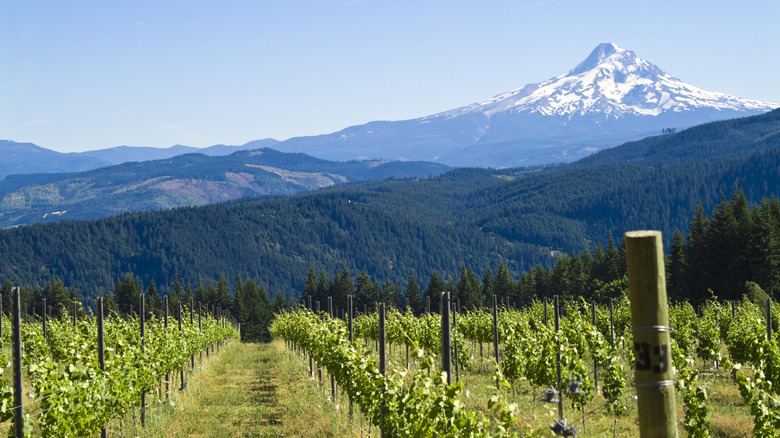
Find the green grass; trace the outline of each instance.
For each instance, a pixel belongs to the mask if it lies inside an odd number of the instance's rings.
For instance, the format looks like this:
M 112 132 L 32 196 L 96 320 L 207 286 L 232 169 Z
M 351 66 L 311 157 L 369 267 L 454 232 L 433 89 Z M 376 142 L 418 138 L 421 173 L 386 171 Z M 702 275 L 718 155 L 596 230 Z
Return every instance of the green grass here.
M 710 419 L 710 436 L 714 438 L 733 438 L 752 437 L 753 424 L 748 409 L 743 402 L 737 386 L 728 370 L 722 368 L 716 369 L 708 362 L 697 360 L 694 367 L 702 371 L 700 379 L 707 393 Z M 617 419 L 607 411 L 607 403 L 599 392 L 585 407 L 585 412 L 573 408 L 569 402 L 564 402 L 564 415 L 580 432 L 578 437 L 638 437 L 637 407 L 632 370 L 628 363 L 622 363 L 627 382 L 623 399 L 627 408 L 626 414 Z M 542 387 L 532 387 L 525 379 L 510 388 L 501 388 L 506 402 L 518 404 L 516 431 L 520 436 L 536 436 L 551 437 L 555 436 L 548 428 L 558 416 L 557 405 L 540 402 Z M 486 403 L 495 392 L 495 364 L 492 354 L 492 346 L 484 344 L 482 358 L 479 353 L 479 347 L 471 348 L 474 356 L 471 367 L 460 371 L 460 380 L 464 386 L 463 401 L 467 410 L 481 412 L 487 417 L 491 417 Z M 388 355 L 388 370 L 406 366 L 405 349 L 401 346 L 392 346 Z M 688 436 L 682 425 L 685 417 L 682 394 L 678 392 L 676 396 L 678 429 L 680 437 Z M 369 343 L 369 348 L 374 349 L 373 343 Z M 751 370 L 743 368 L 749 375 Z
M 316 373 L 312 379 L 308 374 L 308 360 L 295 353 L 287 351 L 280 340 L 269 344 L 244 344 L 234 341 L 208 360 L 196 365 L 202 371 L 188 372 L 187 388 L 183 393 L 176 392 L 168 402 L 148 394 L 147 428 L 140 428 L 138 407 L 134 426 L 132 412 L 123 419 L 122 436 L 175 437 L 338 437 L 379 436 L 377 432 L 356 409 L 351 422 L 348 413 L 348 403 L 338 392 L 334 403 L 331 399 L 330 377 L 324 369 L 321 384 Z M 697 362 L 696 367 L 703 370 L 701 380 L 708 392 L 712 437 L 752 437 L 752 420 L 728 371 Z M 583 412 L 572 408 L 568 402 L 564 407 L 564 416 L 581 430 L 579 437 L 639 437 L 635 393 L 630 383 L 624 395 L 628 411 L 624 417 L 616 419 L 607 412 L 604 398 L 599 394 L 585 407 L 583 428 Z M 525 380 L 511 388 L 501 388 L 505 401 L 518 404 L 516 431 L 522 436 L 553 437 L 548 427 L 557 416 L 557 404 L 546 404 L 539 401 L 541 388 L 532 388 Z M 468 410 L 482 412 L 489 418 L 487 400 L 495 393 L 494 364 L 485 347 L 485 358 L 480 358 L 477 348 L 473 366 L 460 372 L 460 378 L 464 386 L 463 402 Z M 388 371 L 405 368 L 405 348 L 394 346 L 388 355 Z M 681 437 L 687 436 L 682 426 L 684 415 L 682 396 L 677 394 L 679 432 Z M 119 421 L 112 423 L 108 436 L 120 436 Z M 178 388 L 178 376 L 174 386 Z
M 247 344 L 234 342 L 200 365 L 201 372 L 190 373 L 185 391 L 176 393 L 167 402 L 147 394 L 150 405 L 147 411 L 147 427 L 140 428 L 138 417 L 140 408 L 136 408 L 136 420 L 134 426 L 132 412 L 123 419 L 123 436 L 174 437 L 339 437 L 360 436 L 359 415 L 355 415 L 352 427 L 345 409 L 338 409 L 329 402 L 324 389 L 309 379 L 302 360 L 286 353 L 281 342 L 266 344 Z M 120 436 L 119 421 L 112 423 L 109 436 Z M 180 386 L 176 377 L 174 386 Z

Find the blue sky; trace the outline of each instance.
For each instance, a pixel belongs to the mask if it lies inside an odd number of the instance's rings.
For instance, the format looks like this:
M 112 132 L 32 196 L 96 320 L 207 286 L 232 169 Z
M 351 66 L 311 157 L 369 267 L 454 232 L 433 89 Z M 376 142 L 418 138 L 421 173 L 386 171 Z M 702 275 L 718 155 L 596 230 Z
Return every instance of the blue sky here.
M 180 144 L 201 147 L 217 144 L 242 144 L 255 139 L 316 135 L 375 120 L 400 120 L 424 116 L 477 102 L 506 91 L 563 74 L 583 60 L 598 43 L 611 42 L 631 50 L 675 76 L 704 89 L 780 103 L 780 2 L 774 0 L 745 2 L 721 1 L 621 1 L 543 0 L 493 1 L 361 0 L 79 1 L 0 0 L 0 139 L 29 142 L 60 151 L 79 151 L 124 145 L 164 147 Z

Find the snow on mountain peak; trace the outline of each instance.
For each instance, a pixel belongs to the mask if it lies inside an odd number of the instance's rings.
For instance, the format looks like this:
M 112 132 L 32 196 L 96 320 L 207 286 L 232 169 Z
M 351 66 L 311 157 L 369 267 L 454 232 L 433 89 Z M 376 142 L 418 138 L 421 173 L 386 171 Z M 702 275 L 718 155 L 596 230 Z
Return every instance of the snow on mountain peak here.
M 741 111 L 770 110 L 776 108 L 778 104 L 744 99 L 716 92 L 706 91 L 673 77 L 653 64 L 641 59 L 632 51 L 623 49 L 612 43 L 602 43 L 597 46 L 586 59 L 566 74 L 542 82 L 506 92 L 482 102 L 432 116 L 450 118 L 469 113 L 482 113 L 489 117 L 499 113 L 509 112 L 515 114 L 536 114 L 561 117 L 566 120 L 582 116 L 596 116 L 603 119 L 614 119 L 626 115 L 658 115 L 666 111 L 683 112 L 706 108 Z
M 602 43 L 597 46 L 585 60 L 572 70 L 569 74 L 578 74 L 597 67 L 600 64 L 612 55 L 617 53 L 624 54 L 629 54 L 635 57 L 634 53 L 620 48 L 616 45 L 612 43 Z

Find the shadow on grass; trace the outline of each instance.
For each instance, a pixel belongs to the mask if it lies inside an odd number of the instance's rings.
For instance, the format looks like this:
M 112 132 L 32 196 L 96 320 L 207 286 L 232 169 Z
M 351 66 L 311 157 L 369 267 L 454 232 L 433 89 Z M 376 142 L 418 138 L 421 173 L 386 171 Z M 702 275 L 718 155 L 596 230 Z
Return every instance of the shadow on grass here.
M 268 369 L 272 361 L 267 357 L 260 357 L 257 362 L 258 365 L 256 375 L 256 379 L 248 389 L 252 393 L 251 400 L 264 410 L 268 412 L 259 422 L 264 425 L 278 426 L 284 424 L 281 420 L 282 416 L 278 411 L 278 394 L 277 390 L 278 386 L 271 381 L 271 370 Z

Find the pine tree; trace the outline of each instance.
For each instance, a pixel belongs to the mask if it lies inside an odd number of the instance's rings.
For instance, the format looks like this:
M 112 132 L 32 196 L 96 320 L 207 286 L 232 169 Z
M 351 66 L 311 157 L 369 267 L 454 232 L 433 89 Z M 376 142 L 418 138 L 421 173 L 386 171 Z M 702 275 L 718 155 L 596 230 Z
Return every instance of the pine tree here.
M 441 293 L 447 291 L 447 284 L 440 278 L 434 269 L 428 284 L 425 288 L 423 294 L 426 299 L 425 306 L 427 306 L 427 300 L 430 299 L 430 308 L 428 311 L 438 313 L 441 300 Z
M 69 293 L 62 282 L 59 280 L 51 282 L 46 282 L 44 289 L 43 296 L 47 301 L 47 307 L 51 308 L 52 317 L 57 318 L 61 318 L 69 308 L 73 308 L 70 305 Z
M 277 292 L 273 301 L 272 306 L 272 310 L 274 314 L 284 311 L 288 306 L 288 304 L 284 297 L 281 293 Z
M 12 293 L 13 283 L 7 279 L 0 290 L 1 295 L 2 293 L 2 309 L 0 309 L 4 315 L 10 315 L 11 311 Z
M 607 283 L 612 282 L 620 279 L 626 270 L 621 267 L 625 264 L 625 257 L 621 257 L 620 249 L 616 246 L 614 238 L 610 230 L 607 248 L 605 253 L 606 261 L 606 277 L 602 282 Z
M 690 223 L 683 256 L 686 262 L 685 280 L 686 290 L 686 298 L 696 300 L 706 297 L 707 285 L 707 279 L 710 274 L 708 270 L 709 263 L 707 262 L 708 252 L 707 236 L 708 220 L 704 216 L 702 203 L 699 202 L 695 214 Z
M 155 283 L 153 279 L 152 279 L 147 290 L 146 295 L 146 301 L 145 305 L 146 313 L 146 317 L 149 318 L 154 315 L 154 316 L 158 316 L 162 313 L 163 309 L 163 304 L 162 299 L 159 294 Z
M 355 297 L 353 300 L 360 310 L 365 306 L 369 311 L 373 311 L 376 307 L 377 303 L 382 300 L 381 291 L 372 282 L 370 277 L 365 270 L 361 270 L 355 280 L 354 293 Z M 343 278 L 342 281 L 346 281 Z
M 189 308 L 191 300 L 195 299 L 194 298 L 194 294 L 190 284 L 188 282 L 181 300 L 182 302 L 182 306 L 185 308 Z
M 774 197 L 769 200 L 765 200 L 760 207 L 755 208 L 753 212 L 755 228 L 754 233 L 755 248 L 754 267 L 755 281 L 763 287 L 769 295 L 776 299 L 776 295 L 780 289 L 780 202 Z
M 227 281 L 224 276 L 220 276 L 220 277 L 217 283 L 217 292 L 216 301 L 214 304 L 224 310 L 230 309 L 232 302 L 232 298 Z
M 184 294 L 184 290 L 183 286 L 177 277 L 175 277 L 170 289 L 168 293 L 169 301 L 169 306 L 175 306 L 182 298 Z
M 326 302 L 327 297 L 330 292 L 330 283 L 326 274 L 324 270 L 321 270 L 320 274 L 317 281 L 317 285 L 316 294 L 312 298 L 311 302 L 312 306 L 312 310 L 314 310 L 316 301 Z M 351 285 L 351 278 L 350 283 Z
M 321 311 L 327 311 L 328 295 L 332 300 L 332 304 L 334 308 L 346 308 L 347 302 L 347 297 L 354 294 L 353 303 L 360 302 L 360 292 L 355 291 L 355 287 L 348 267 L 344 264 L 342 271 L 336 274 L 333 280 L 329 285 L 327 292 L 320 297 Z
M 462 265 L 460 277 L 456 286 L 457 294 L 453 301 L 457 302 L 459 299 L 462 306 L 467 309 L 476 309 L 482 307 L 481 293 L 481 289 L 475 273 L 471 267 L 467 268 L 463 265 Z
M 415 279 L 414 275 L 411 275 L 407 283 L 405 290 L 405 297 L 406 305 L 416 316 L 421 315 L 424 311 L 424 304 L 420 293 L 420 289 Z
M 669 265 L 667 271 L 667 289 L 669 298 L 675 300 L 680 300 L 685 298 L 685 276 L 686 268 L 684 235 L 677 229 L 674 234 L 672 245 L 670 251 Z
M 497 271 L 494 289 L 498 299 L 499 305 L 506 302 L 506 298 L 517 299 L 521 297 L 513 297 L 516 287 L 514 280 L 511 277 L 505 264 L 501 262 Z M 491 302 L 492 304 L 492 297 Z
M 397 284 L 393 283 L 388 279 L 386 279 L 384 284 L 383 291 L 383 301 L 388 305 L 400 310 L 404 308 L 404 302 L 402 296 L 401 291 Z
M 304 289 L 302 292 L 302 297 L 308 300 L 308 297 L 312 297 L 312 301 L 313 300 L 317 299 L 318 284 L 314 266 L 312 265 L 309 269 L 307 276 L 304 282 Z
M 201 282 L 196 289 L 194 295 L 195 306 L 196 310 L 199 303 L 203 306 L 206 304 L 206 289 L 203 284 L 202 282 Z M 239 279 L 240 281 L 240 276 Z
M 489 266 L 485 272 L 482 279 L 482 291 L 481 289 L 482 297 L 481 299 L 483 307 L 484 306 L 492 303 L 492 296 L 494 293 L 494 288 L 495 278 L 491 268 Z
M 248 309 L 244 307 L 246 304 L 245 289 L 240 275 L 239 277 L 236 286 L 235 292 L 233 296 L 233 303 L 231 307 L 233 315 L 242 325 L 243 328 L 248 328 Z
M 116 303 L 118 312 L 125 314 L 129 314 L 132 308 L 134 313 L 137 315 L 139 308 L 141 289 L 137 281 L 133 275 L 127 272 L 121 282 L 117 281 L 115 287 L 113 296 Z

